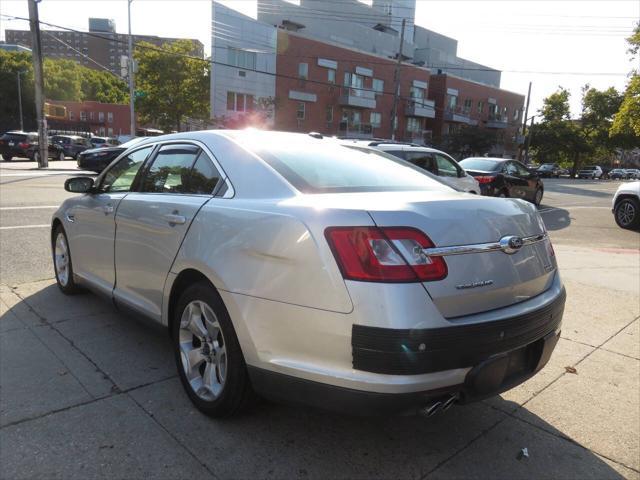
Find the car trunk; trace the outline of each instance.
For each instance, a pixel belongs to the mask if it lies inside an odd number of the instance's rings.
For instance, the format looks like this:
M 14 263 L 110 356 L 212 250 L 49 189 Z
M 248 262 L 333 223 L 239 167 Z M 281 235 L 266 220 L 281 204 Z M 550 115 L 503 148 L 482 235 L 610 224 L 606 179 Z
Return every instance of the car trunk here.
M 526 300 L 543 292 L 551 285 L 556 267 L 549 240 L 534 244 L 526 245 L 513 255 L 499 251 L 467 254 L 444 257 L 448 268 L 447 277 L 443 280 L 423 283 L 424 287 L 444 317 L 450 318 L 477 313 L 503 307 Z M 544 227 L 540 218 L 533 206 L 520 200 L 458 195 L 422 195 L 416 195 L 398 205 L 380 198 L 367 209 L 377 226 L 404 226 L 415 227 L 427 234 L 436 247 L 458 246 L 499 241 L 502 237 L 510 235 L 525 237 L 543 233 Z

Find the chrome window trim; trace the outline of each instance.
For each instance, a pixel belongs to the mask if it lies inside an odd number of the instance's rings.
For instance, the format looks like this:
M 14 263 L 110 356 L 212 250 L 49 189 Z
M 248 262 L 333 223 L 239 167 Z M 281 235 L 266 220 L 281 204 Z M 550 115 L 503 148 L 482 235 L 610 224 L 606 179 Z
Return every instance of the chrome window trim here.
M 497 251 L 505 251 L 508 246 L 498 240 L 497 242 L 464 245 L 458 246 L 436 247 L 423 249 L 424 254 L 431 257 L 437 257 L 481 253 L 485 253 Z M 522 246 L 519 250 L 523 247 L 544 241 L 548 238 L 547 232 L 527 237 L 522 237 Z
M 233 198 L 235 195 L 235 190 L 227 174 L 216 157 L 211 151 L 206 144 L 198 140 L 188 139 L 176 139 L 155 141 L 142 144 L 141 147 L 152 146 L 160 148 L 161 146 L 169 144 L 185 144 L 185 143 L 194 145 L 202 149 L 207 155 L 221 175 L 221 180 L 225 182 L 227 186 L 227 190 L 223 196 L 217 198 Z M 141 193 L 153 193 L 151 192 L 138 192 Z M 213 193 L 208 196 L 213 196 Z

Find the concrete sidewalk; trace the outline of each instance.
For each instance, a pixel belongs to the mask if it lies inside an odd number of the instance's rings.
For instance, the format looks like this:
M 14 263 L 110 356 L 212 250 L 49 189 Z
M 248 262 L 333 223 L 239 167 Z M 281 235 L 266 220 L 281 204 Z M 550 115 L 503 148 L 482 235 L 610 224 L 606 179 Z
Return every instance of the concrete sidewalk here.
M 499 397 L 465 407 L 457 407 L 435 417 L 359 418 L 264 403 L 242 418 L 215 422 L 192 408 L 176 376 L 172 353 L 166 333 L 115 311 L 110 304 L 90 294 L 73 297 L 63 297 L 52 280 L 0 287 L 0 475 L 1 479 L 170 478 L 537 478 L 640 478 L 640 255 L 633 251 L 604 252 L 555 246 L 568 295 L 562 337 L 549 365 L 533 379 Z M 517 458 L 523 447 L 528 448 L 529 458 Z

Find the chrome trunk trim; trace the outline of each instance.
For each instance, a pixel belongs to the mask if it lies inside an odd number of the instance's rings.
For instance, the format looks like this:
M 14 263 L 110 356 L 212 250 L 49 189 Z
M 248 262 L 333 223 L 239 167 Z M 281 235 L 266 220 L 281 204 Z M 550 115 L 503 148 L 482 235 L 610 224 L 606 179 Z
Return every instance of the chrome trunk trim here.
M 423 249 L 424 254 L 431 257 L 437 257 L 468 254 L 483 253 L 498 251 L 502 251 L 505 253 L 514 253 L 525 246 L 534 244 L 546 240 L 548 237 L 547 233 L 544 233 L 526 237 L 517 237 L 522 241 L 521 246 L 514 249 L 510 242 L 515 236 L 507 236 L 496 242 L 473 244 L 457 246 L 437 247 Z

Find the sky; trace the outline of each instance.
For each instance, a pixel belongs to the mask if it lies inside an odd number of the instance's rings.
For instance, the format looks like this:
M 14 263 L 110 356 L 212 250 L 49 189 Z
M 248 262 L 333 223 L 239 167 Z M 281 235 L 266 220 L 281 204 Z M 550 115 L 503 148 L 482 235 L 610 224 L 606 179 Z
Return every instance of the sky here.
M 526 94 L 529 82 L 533 82 L 529 117 L 540 108 L 544 98 L 562 86 L 571 92 L 572 116 L 579 116 L 581 87 L 587 84 L 600 89 L 613 86 L 622 91 L 628 80 L 627 74 L 633 68 L 640 68 L 640 62 L 630 63 L 625 40 L 640 19 L 640 0 L 417 0 L 416 24 L 454 38 L 458 40 L 458 56 L 503 70 L 501 88 Z M 205 45 L 205 52 L 210 52 L 211 20 L 211 0 L 134 0 L 132 4 L 132 33 L 198 39 Z M 88 30 L 88 17 L 113 18 L 116 23 L 116 32 L 127 33 L 127 0 L 42 0 L 40 4 L 40 20 L 80 30 Z M 28 17 L 27 0 L 0 0 L 0 14 Z M 223 4 L 256 18 L 256 0 L 220 0 Z M 28 29 L 27 22 L 0 17 L 0 39 L 4 39 L 4 28 Z

